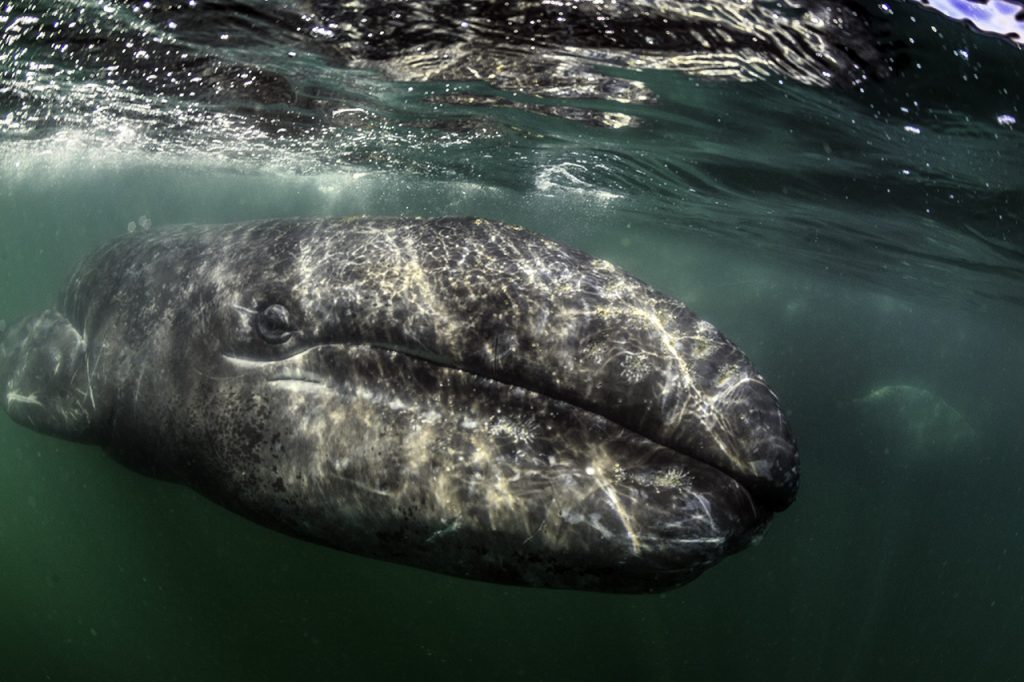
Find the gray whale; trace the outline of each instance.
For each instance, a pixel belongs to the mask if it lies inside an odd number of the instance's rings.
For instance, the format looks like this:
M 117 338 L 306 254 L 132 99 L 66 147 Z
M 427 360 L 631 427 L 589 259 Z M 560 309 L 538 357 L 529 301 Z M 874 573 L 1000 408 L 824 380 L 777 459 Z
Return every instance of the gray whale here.
M 515 226 L 468 218 L 281 219 L 224 226 L 188 226 L 124 235 L 87 258 L 69 280 L 58 307 L 12 325 L 0 345 L 2 404 L 14 421 L 57 437 L 101 445 L 120 462 L 142 473 L 188 485 L 217 503 L 269 528 L 346 551 L 475 579 L 523 585 L 625 592 L 661 591 L 684 583 L 760 536 L 771 516 L 794 501 L 798 482 L 798 454 L 778 401 L 741 352 L 706 321 L 618 268 Z

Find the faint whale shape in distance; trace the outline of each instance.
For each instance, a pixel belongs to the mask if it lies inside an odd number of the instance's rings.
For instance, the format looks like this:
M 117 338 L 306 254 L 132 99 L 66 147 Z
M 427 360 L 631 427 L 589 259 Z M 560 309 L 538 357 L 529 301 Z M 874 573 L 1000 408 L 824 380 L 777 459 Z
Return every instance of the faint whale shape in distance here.
M 860 412 L 870 423 L 867 428 L 891 454 L 899 454 L 914 460 L 923 460 L 937 457 L 942 458 L 961 453 L 975 442 L 977 433 L 963 414 L 934 392 L 916 386 L 904 384 L 893 384 L 876 387 L 854 402 Z

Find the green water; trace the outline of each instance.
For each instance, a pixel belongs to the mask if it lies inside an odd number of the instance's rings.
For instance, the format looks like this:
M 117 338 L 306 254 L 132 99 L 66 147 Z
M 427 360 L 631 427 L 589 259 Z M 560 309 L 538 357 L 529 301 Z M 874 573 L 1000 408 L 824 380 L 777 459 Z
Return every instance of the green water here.
M 521 224 L 614 262 L 687 304 L 737 343 L 778 393 L 800 443 L 801 491 L 793 507 L 777 516 L 760 544 L 727 559 L 685 588 L 654 596 L 607 595 L 492 586 L 357 557 L 283 537 L 235 516 L 185 488 L 136 476 L 95 449 L 44 437 L 0 417 L 0 680 L 755 680 L 1012 680 L 1024 675 L 1018 644 L 1024 619 L 1024 230 L 1023 63 L 1019 46 L 990 40 L 921 10 L 898 5 L 894 26 L 915 38 L 908 67 L 887 81 L 839 92 L 773 79 L 741 83 L 672 72 L 607 70 L 641 83 L 658 97 L 646 102 L 536 100 L 629 116 L 631 125 L 615 129 L 531 109 L 436 104 L 438 92 L 494 92 L 475 83 L 393 83 L 362 70 L 329 69 L 317 58 L 266 48 L 262 65 L 306 78 L 333 108 L 364 107 L 378 118 L 316 127 L 321 105 L 268 105 L 259 115 L 296 115 L 296 128 L 277 137 L 218 103 L 167 100 L 72 71 L 49 82 L 36 50 L 0 52 L 0 318 L 10 321 L 52 305 L 65 278 L 83 255 L 145 217 L 160 225 L 302 215 L 474 215 Z
M 622 264 L 667 292 L 685 299 L 744 348 L 780 394 L 800 441 L 803 467 L 801 493 L 795 506 L 779 516 L 760 545 L 728 559 L 689 586 L 660 596 L 633 597 L 510 588 L 470 582 L 352 556 L 286 538 L 235 517 L 187 489 L 138 477 L 108 460 L 99 450 L 45 438 L 5 420 L 0 424 L 0 602 L 0 660 L 7 679 L 139 680 L 287 679 L 299 673 L 329 679 L 929 679 L 1012 679 L 1019 663 L 1013 653 L 1024 613 L 1022 520 L 1021 349 L 1024 315 L 1010 304 L 956 305 L 833 275 L 827 267 L 787 267 L 776 259 L 633 219 L 591 201 L 496 191 L 465 192 L 448 184 L 362 177 L 302 178 L 141 165 L 62 169 L 51 177 L 14 179 L 2 196 L 4 306 L 13 316 L 46 306 L 78 255 L 146 212 L 156 223 L 319 212 L 422 213 L 471 211 L 532 226 Z M 960 451 L 941 451 L 855 401 L 886 384 L 919 385 L 959 410 L 976 432 Z

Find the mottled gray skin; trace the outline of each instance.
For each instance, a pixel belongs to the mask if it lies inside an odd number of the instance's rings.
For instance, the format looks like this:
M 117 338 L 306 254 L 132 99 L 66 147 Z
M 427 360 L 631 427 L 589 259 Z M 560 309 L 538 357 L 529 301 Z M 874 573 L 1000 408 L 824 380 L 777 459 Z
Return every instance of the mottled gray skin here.
M 266 526 L 339 549 L 471 578 L 526 585 L 631 592 L 660 590 L 682 584 L 760 535 L 772 513 L 791 504 L 799 482 L 796 450 L 776 398 L 736 346 L 686 308 L 613 266 L 520 228 L 474 219 L 356 219 L 267 221 L 227 226 L 188 226 L 121 237 L 86 260 L 70 280 L 59 307 L 13 326 L 0 347 L 2 403 L 12 418 L 39 431 L 104 446 L 117 460 L 141 472 L 188 485 L 222 505 Z

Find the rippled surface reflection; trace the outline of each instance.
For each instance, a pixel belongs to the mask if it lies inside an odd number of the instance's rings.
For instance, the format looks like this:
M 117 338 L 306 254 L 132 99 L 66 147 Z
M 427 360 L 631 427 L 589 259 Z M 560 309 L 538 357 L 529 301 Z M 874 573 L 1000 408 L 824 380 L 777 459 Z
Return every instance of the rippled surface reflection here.
M 227 165 L 246 172 L 320 173 L 381 171 L 538 193 L 581 192 L 681 229 L 696 230 L 875 278 L 879 271 L 927 288 L 948 287 L 948 271 L 959 274 L 955 288 L 1018 301 L 1008 284 L 1021 274 L 1021 183 L 1022 57 L 1013 41 L 973 32 L 943 14 L 912 4 L 722 0 L 714 3 L 677 0 L 489 2 L 166 2 L 11 1 L 0 7 L 0 136 L 13 174 L 60 156 L 112 158 L 137 153 L 165 164 Z M 932 3 L 950 17 L 1008 16 L 1009 3 Z

